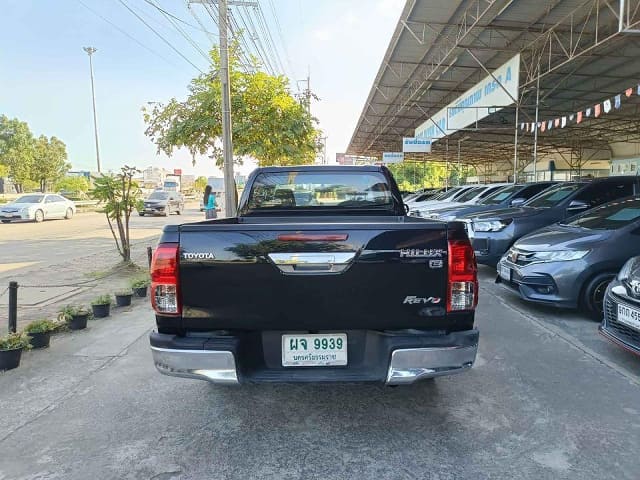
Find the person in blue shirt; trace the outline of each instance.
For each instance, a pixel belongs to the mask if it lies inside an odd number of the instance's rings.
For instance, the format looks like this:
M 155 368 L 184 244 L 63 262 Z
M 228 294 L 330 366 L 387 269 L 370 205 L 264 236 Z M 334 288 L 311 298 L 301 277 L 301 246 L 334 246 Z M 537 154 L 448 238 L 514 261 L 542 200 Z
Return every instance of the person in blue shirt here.
M 216 207 L 216 202 L 215 195 L 212 191 L 212 187 L 209 185 L 207 185 L 204 192 L 203 202 L 203 206 L 205 211 L 205 219 L 213 219 L 217 218 Z

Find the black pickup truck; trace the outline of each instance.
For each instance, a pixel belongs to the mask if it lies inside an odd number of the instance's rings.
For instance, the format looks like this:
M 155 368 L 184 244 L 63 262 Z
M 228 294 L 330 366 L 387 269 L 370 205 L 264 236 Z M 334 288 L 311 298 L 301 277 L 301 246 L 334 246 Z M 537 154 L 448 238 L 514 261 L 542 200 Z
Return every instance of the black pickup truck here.
M 479 335 L 473 324 L 478 292 L 475 256 L 462 223 L 448 223 L 408 217 L 394 178 L 385 167 L 368 166 L 356 167 L 301 166 L 264 168 L 253 171 L 240 198 L 238 217 L 166 226 L 153 256 L 151 270 L 151 298 L 157 321 L 157 331 L 151 332 L 150 341 L 155 365 L 162 374 L 202 379 L 217 383 L 272 382 L 383 382 L 391 385 L 412 383 L 416 380 L 461 372 L 471 367 L 475 359 Z

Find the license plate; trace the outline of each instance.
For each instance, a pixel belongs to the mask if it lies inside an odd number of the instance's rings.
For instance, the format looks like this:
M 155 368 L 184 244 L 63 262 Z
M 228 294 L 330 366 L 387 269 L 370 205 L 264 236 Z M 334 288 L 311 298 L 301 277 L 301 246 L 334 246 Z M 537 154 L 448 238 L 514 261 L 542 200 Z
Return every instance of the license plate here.
M 296 367 L 319 366 L 342 366 L 347 365 L 347 334 L 307 334 L 305 335 L 282 335 L 282 365 Z
M 501 278 L 505 280 L 510 282 L 511 280 L 511 270 L 508 266 L 501 264 L 499 266 L 499 274 Z
M 618 321 L 631 327 L 637 330 L 640 330 L 640 310 L 639 310 L 622 305 L 618 304 Z

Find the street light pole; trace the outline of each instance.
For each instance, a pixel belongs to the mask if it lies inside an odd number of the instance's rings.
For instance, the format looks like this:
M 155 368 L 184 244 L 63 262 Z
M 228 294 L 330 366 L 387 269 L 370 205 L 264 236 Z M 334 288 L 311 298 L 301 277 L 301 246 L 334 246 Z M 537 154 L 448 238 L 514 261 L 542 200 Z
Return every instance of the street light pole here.
M 83 49 L 89 56 L 92 97 L 94 127 L 95 141 L 96 151 L 97 167 L 98 173 L 101 173 L 101 166 L 99 150 L 98 132 L 97 123 L 96 105 L 95 96 L 94 77 L 92 61 L 92 55 L 98 50 L 93 47 L 83 47 Z

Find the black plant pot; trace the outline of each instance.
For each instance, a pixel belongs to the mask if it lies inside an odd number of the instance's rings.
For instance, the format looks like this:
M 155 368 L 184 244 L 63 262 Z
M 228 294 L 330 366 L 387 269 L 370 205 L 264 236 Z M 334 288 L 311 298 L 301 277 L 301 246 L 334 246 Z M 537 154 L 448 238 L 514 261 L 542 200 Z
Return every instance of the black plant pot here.
M 133 290 L 136 296 L 139 297 L 146 297 L 147 295 L 147 293 L 148 287 L 144 286 L 146 287 L 134 288 Z
M 49 347 L 50 341 L 51 331 L 46 331 L 48 332 L 28 333 L 28 334 L 32 348 L 37 349 Z
M 78 330 L 85 329 L 87 325 L 87 322 L 89 314 L 85 313 L 86 314 L 71 315 L 70 319 L 68 322 L 68 326 L 70 330 Z
M 18 367 L 20 363 L 21 355 L 23 348 L 8 350 L 0 350 L 0 371 L 9 370 L 14 369 Z
M 94 318 L 104 318 L 109 316 L 110 314 L 110 304 L 102 304 L 98 305 L 92 305 L 92 309 Z
M 129 294 L 125 295 L 117 295 L 115 296 L 116 300 L 116 304 L 118 307 L 122 307 L 131 305 L 132 298 L 132 294 Z

